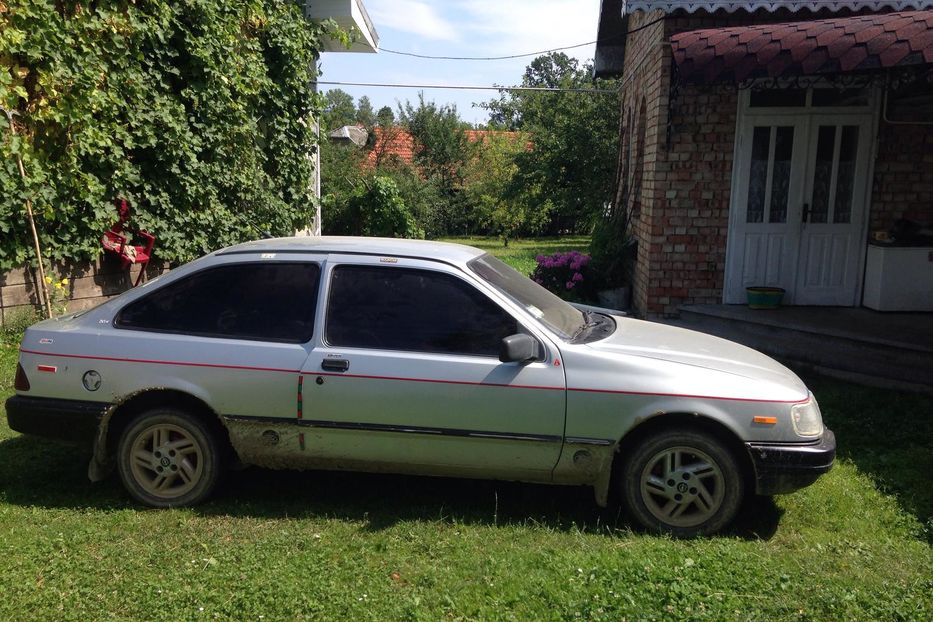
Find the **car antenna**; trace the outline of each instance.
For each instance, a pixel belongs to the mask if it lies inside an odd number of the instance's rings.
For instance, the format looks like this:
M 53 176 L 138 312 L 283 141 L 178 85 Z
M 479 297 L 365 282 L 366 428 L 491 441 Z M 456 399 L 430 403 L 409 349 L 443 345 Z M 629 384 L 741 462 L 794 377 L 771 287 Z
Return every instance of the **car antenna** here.
M 276 236 L 272 236 L 271 232 L 262 229 L 256 225 L 253 221 L 249 220 L 244 221 L 259 235 L 261 239 L 272 239 Z

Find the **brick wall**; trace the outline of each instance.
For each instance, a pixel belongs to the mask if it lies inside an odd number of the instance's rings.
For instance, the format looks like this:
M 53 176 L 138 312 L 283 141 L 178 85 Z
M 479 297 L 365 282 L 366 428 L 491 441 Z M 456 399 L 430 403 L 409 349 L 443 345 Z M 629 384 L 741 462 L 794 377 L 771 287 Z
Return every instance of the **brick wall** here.
M 127 270 L 121 269 L 119 261 L 108 258 L 103 260 L 59 263 L 53 266 L 53 274 L 49 275 L 56 279 L 68 278 L 69 282 L 62 294 L 67 300 L 66 304 L 68 312 L 75 312 L 91 307 L 131 288 L 140 269 L 134 266 Z M 37 277 L 33 268 L 19 268 L 0 274 L 0 321 L 5 322 L 16 314 L 27 309 L 39 309 L 39 301 L 36 289 Z M 169 269 L 167 264 L 157 265 L 151 263 L 146 273 L 148 278 L 152 278 Z
M 633 271 L 633 307 L 640 316 L 676 315 L 681 304 L 720 303 L 722 299 L 738 94 L 736 85 L 682 87 L 674 102 L 669 102 L 671 75 L 669 36 L 688 29 L 787 20 L 793 16 L 757 12 L 751 15 L 714 14 L 673 17 L 628 36 L 624 65 L 622 110 L 623 154 L 630 148 L 631 156 L 621 164 L 622 189 L 633 215 L 632 231 L 638 242 L 638 256 Z M 882 122 L 875 170 L 870 217 L 871 229 L 887 229 L 900 217 L 927 223 L 933 221 L 933 128 L 926 126 L 894 126 Z M 651 14 L 635 13 L 629 19 L 630 32 L 659 18 L 659 11 Z M 643 130 L 643 165 L 638 155 Z M 668 143 L 668 118 L 672 129 Z
M 650 283 L 649 269 L 652 251 L 649 241 L 654 227 L 654 204 L 657 193 L 663 192 L 667 172 L 666 163 L 661 156 L 666 138 L 667 113 L 670 72 L 670 49 L 664 45 L 664 22 L 645 26 L 661 17 L 661 12 L 647 13 L 638 12 L 631 16 L 628 26 L 630 31 L 647 26 L 628 36 L 624 64 L 621 112 L 625 127 L 623 134 L 623 153 L 629 154 L 622 168 L 622 194 L 632 215 L 632 231 L 639 243 L 637 260 L 633 272 L 633 305 L 637 313 L 644 314 L 647 306 Z
M 933 127 L 926 125 L 891 125 L 881 121 L 878 155 L 875 164 L 870 221 L 870 230 L 888 230 L 897 219 L 905 218 L 923 223 L 933 223 Z
M 633 214 L 632 231 L 638 241 L 638 256 L 633 272 L 633 306 L 638 314 L 648 316 L 676 314 L 679 304 L 721 301 L 737 96 L 735 87 L 702 90 L 692 87 L 683 89 L 670 110 L 671 54 L 666 39 L 673 32 L 696 26 L 687 18 L 659 23 L 629 35 L 626 48 L 622 109 L 624 154 L 631 147 L 628 163 L 622 166 L 623 193 Z M 634 30 L 657 19 L 661 13 L 647 14 L 632 14 L 628 30 Z M 674 129 L 668 146 L 668 115 Z M 644 146 L 638 145 L 643 134 Z
M 653 230 L 650 245 L 651 278 L 647 293 L 646 313 L 650 315 L 674 315 L 681 304 L 720 303 L 722 296 L 737 105 L 736 86 L 692 87 L 682 89 L 670 112 L 673 126 L 670 145 L 665 154 L 667 162 L 666 180 L 655 197 Z

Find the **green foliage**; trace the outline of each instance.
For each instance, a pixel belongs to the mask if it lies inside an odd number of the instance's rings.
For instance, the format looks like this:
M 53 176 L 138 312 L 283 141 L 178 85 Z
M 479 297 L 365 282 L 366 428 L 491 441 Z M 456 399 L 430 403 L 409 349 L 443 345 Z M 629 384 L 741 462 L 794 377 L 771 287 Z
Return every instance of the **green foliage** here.
M 417 107 L 410 102 L 399 105 L 399 121 L 411 133 L 414 143 L 414 163 L 423 179 L 438 190 L 438 202 L 434 208 L 434 221 L 444 225 L 442 233 L 457 233 L 469 228 L 475 219 L 464 192 L 466 169 L 471 159 L 473 150 L 454 105 L 440 105 L 425 100 L 423 94 L 419 94 Z
M 322 131 L 331 131 L 356 122 L 357 112 L 355 104 L 352 96 L 341 89 L 331 89 L 324 94 L 324 109 L 321 115 L 321 121 Z
M 515 160 L 527 150 L 525 134 L 490 131 L 475 147 L 473 156 L 467 168 L 466 192 L 470 204 L 476 212 L 476 220 L 488 232 L 500 236 L 506 246 L 512 238 L 521 231 L 536 232 L 546 223 L 548 216 L 547 206 L 541 206 L 537 209 L 508 195 L 508 190 L 514 186 L 519 169 Z
M 411 238 L 424 238 L 424 231 L 418 225 L 403 200 L 394 181 L 390 178 L 378 175 L 374 175 L 360 180 L 344 205 L 329 212 L 330 220 L 325 220 L 328 234 L 332 234 Z
M 596 281 L 595 285 L 596 289 L 610 289 L 622 286 L 630 283 L 631 269 L 636 258 L 637 245 L 629 230 L 629 221 L 624 212 L 614 211 L 607 216 L 599 220 L 594 228 L 592 238 L 592 271 Z
M 506 194 L 509 200 L 523 203 L 529 211 L 547 210 L 551 213 L 545 231 L 552 234 L 568 231 L 588 232 L 610 201 L 617 158 L 619 99 L 616 95 L 595 93 L 503 91 L 499 98 L 483 105 L 490 111 L 491 123 L 496 126 L 526 132 L 532 137 L 533 149 L 517 154 L 515 162 L 518 169 L 513 183 Z M 575 89 L 615 89 L 614 81 L 593 80 L 591 65 L 579 66 L 577 61 L 560 52 L 535 58 L 526 70 L 522 82 L 523 86 Z
M 0 106 L 15 111 L 18 137 L 11 137 L 6 119 L 0 121 L 0 270 L 25 263 L 31 255 L 23 205 L 26 197 L 32 197 L 43 244 L 51 259 L 97 257 L 100 235 L 115 220 L 114 198 L 125 197 L 131 202 L 135 223 L 159 236 L 155 253 L 163 260 L 184 261 L 219 247 L 254 237 L 257 228 L 284 235 L 307 225 L 313 212 L 312 169 L 308 155 L 316 147 L 311 119 L 318 102 L 312 86 L 323 27 L 304 20 L 300 4 L 287 0 L 211 0 L 87 3 L 47 0 L 8 0 L 0 5 Z M 20 181 L 15 162 L 16 155 L 22 156 L 29 180 Z
M 4 344 L 18 347 L 24 331 L 28 327 L 42 319 L 37 310 L 31 307 L 26 306 L 19 308 L 5 311 L 2 325 L 0 325 L 0 344 Z

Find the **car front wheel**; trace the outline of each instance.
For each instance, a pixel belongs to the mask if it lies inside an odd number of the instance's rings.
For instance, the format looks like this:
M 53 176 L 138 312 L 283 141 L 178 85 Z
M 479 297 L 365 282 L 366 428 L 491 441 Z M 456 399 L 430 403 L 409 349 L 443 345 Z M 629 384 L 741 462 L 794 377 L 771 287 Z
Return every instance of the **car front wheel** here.
M 217 444 L 209 429 L 202 421 L 186 412 L 170 408 L 156 408 L 142 413 L 133 419 L 120 437 L 117 453 L 117 466 L 122 482 L 133 498 L 146 505 L 163 508 L 197 504 L 209 496 L 215 487 L 221 472 L 221 462 Z
M 648 530 L 666 532 L 678 537 L 692 537 L 715 533 L 730 523 L 739 509 L 744 493 L 744 482 L 734 456 L 718 439 L 704 432 L 692 430 L 671 430 L 652 435 L 636 446 L 622 464 L 622 496 L 626 510 L 632 519 Z

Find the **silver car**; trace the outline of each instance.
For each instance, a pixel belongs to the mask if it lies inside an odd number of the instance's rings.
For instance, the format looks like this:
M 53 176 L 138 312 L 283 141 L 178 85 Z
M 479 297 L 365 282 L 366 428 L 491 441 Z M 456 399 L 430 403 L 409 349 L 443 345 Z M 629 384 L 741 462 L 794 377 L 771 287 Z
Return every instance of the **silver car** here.
M 5 403 L 10 427 L 21 432 L 86 442 L 94 448 L 88 476 L 99 481 L 115 468 L 131 496 L 146 506 L 168 507 L 199 503 L 211 494 L 225 469 L 235 464 L 301 469 L 338 469 L 500 479 L 592 486 L 597 504 L 606 505 L 613 490 L 636 525 L 681 536 L 715 533 L 731 522 L 746 494 L 782 494 L 810 484 L 832 467 L 836 443 L 806 385 L 787 368 L 749 348 L 699 333 L 571 306 L 489 254 L 463 245 L 404 240 L 323 237 L 264 240 L 222 249 L 84 312 L 36 324 L 25 332 L 15 382 L 16 394 Z

